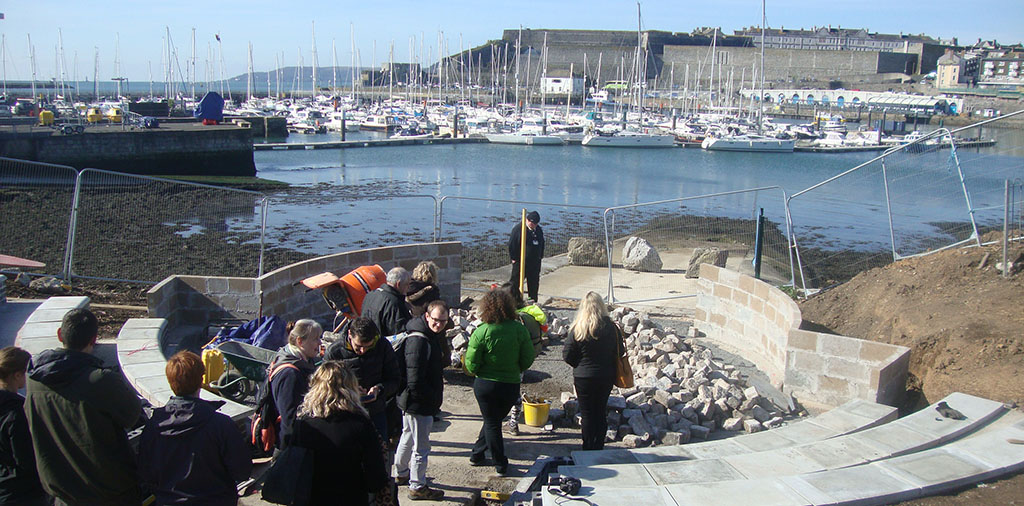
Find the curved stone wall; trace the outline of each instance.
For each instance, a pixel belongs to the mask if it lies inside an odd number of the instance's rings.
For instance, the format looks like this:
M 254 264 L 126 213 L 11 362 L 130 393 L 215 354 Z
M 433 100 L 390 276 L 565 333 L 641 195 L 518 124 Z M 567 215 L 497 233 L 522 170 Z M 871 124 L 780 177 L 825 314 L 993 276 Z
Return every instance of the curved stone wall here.
M 774 385 L 795 396 L 804 404 L 816 407 L 835 407 L 855 398 L 891 405 L 899 403 L 904 393 L 909 361 L 909 348 L 849 337 L 801 330 L 802 316 L 796 303 L 785 293 L 769 284 L 746 275 L 708 264 L 701 264 L 694 326 L 710 338 L 723 342 L 766 373 Z

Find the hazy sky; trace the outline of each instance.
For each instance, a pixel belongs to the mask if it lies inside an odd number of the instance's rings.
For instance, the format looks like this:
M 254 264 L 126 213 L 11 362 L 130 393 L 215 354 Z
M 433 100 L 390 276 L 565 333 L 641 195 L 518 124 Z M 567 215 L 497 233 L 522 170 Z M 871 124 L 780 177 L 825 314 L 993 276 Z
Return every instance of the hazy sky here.
M 154 79 L 161 80 L 165 37 L 168 29 L 182 70 L 191 54 L 193 27 L 195 31 L 198 80 L 205 80 L 208 57 L 219 76 L 220 56 L 214 34 L 220 34 L 228 77 L 247 71 L 247 44 L 252 43 L 255 70 L 271 70 L 282 56 L 284 65 L 296 65 L 300 50 L 306 66 L 311 63 L 312 25 L 315 21 L 318 62 L 322 67 L 332 64 L 332 40 L 336 45 L 339 66 L 351 63 L 351 27 L 362 66 L 386 60 L 389 46 L 394 43 L 395 61 L 409 61 L 410 41 L 415 36 L 415 51 L 427 63 L 436 61 L 439 31 L 443 31 L 449 53 L 466 48 L 499 38 L 503 29 L 519 27 L 636 30 L 636 2 L 604 0 L 568 1 L 470 1 L 390 0 L 355 2 L 350 1 L 268 0 L 170 1 L 136 0 L 0 0 L 0 28 L 6 39 L 4 57 L 7 79 L 30 79 L 29 35 L 35 50 L 37 79 L 48 80 L 55 75 L 59 28 L 63 36 L 64 62 L 69 76 L 92 77 L 96 51 L 101 81 L 115 76 L 115 54 L 119 52 L 121 74 L 134 81 L 149 80 L 151 65 Z M 888 33 L 921 33 L 943 39 L 958 38 L 961 44 L 983 38 L 1011 44 L 1024 40 L 1024 0 L 991 0 L 982 4 L 948 0 L 772 0 L 767 5 L 768 26 L 794 28 L 831 25 Z M 760 25 L 760 4 L 757 0 L 642 0 L 643 29 L 686 32 L 702 26 L 719 26 L 728 34 L 743 27 Z

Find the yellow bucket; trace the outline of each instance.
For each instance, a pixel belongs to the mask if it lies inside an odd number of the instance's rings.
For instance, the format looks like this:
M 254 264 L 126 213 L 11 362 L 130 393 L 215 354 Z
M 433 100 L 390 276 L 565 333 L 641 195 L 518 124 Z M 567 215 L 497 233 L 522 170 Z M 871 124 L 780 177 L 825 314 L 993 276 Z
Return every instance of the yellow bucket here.
M 530 426 L 537 427 L 543 427 L 547 422 L 549 417 L 550 401 L 544 399 L 539 403 L 528 402 L 525 398 L 523 401 L 523 411 L 525 423 Z

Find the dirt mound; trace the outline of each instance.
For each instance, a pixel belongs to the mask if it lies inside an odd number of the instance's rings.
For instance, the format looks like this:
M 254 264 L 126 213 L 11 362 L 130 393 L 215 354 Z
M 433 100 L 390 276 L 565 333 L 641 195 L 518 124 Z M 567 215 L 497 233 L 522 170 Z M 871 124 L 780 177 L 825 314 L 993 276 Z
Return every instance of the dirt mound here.
M 1024 403 L 1024 272 L 1005 280 L 995 266 L 1002 256 L 1001 245 L 950 250 L 923 257 L 902 260 L 887 266 L 864 271 L 842 285 L 814 296 L 800 304 L 806 327 L 876 341 L 911 347 L 910 390 L 919 390 L 924 396 L 910 396 L 911 408 L 934 402 L 952 392 L 959 391 L 1003 402 Z M 1019 244 L 1010 248 L 1010 260 L 1024 255 L 1024 248 Z

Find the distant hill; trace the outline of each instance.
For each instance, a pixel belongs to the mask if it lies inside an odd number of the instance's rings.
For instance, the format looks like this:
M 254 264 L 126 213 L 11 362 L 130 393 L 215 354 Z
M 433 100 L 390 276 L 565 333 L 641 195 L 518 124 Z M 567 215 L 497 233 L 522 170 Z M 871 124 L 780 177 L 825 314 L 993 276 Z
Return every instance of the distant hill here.
M 265 89 L 269 78 L 271 88 L 276 89 L 278 81 L 278 71 L 280 74 L 280 86 L 282 91 L 291 90 L 296 87 L 300 89 L 309 89 L 312 84 L 313 66 L 307 66 L 299 67 L 295 66 L 288 66 L 276 70 L 253 72 L 254 83 L 261 89 Z M 352 66 L 339 66 L 337 67 L 316 67 L 318 87 L 330 87 L 336 73 L 338 87 L 351 86 Z M 227 79 L 234 89 L 239 84 L 243 86 L 247 83 L 248 75 L 244 73 Z M 355 72 L 357 80 L 363 68 L 356 68 Z M 298 81 L 295 79 L 298 74 Z

